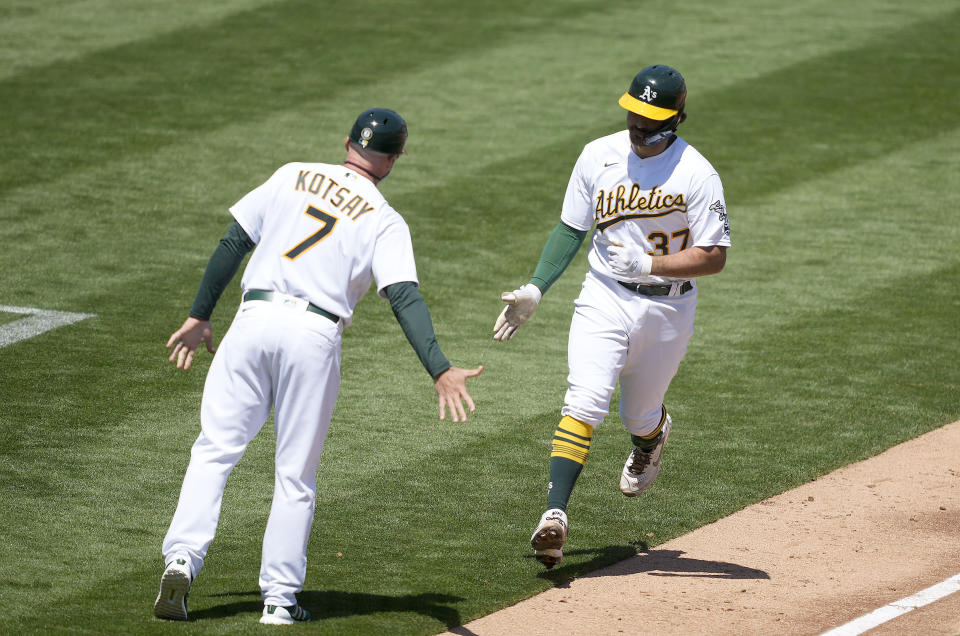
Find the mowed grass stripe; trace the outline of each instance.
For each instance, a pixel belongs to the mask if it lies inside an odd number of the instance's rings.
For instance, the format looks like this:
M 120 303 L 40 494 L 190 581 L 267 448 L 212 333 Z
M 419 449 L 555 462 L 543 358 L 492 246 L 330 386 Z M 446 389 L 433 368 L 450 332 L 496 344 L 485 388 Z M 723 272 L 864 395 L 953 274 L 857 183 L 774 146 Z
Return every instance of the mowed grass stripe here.
M 465 4 L 454 13 L 416 9 L 412 2 L 375 3 L 375 18 L 357 6 L 346 12 L 316 3 L 292 0 L 229 16 L 217 24 L 189 28 L 24 73 L 0 83 L 4 118 L 0 133 L 6 144 L 0 149 L 0 161 L 18 161 L 26 170 L 0 177 L 0 192 L 20 184 L 58 179 L 64 166 L 97 165 L 121 153 L 129 158 L 230 123 L 260 117 L 298 105 L 315 104 L 351 87 L 375 85 L 385 76 L 438 60 L 493 46 L 524 23 L 521 6 L 502 13 L 489 5 Z M 525 10 L 541 20 L 585 12 L 584 6 L 569 2 Z M 404 55 L 389 56 L 379 52 L 403 49 Z
M 502 131 L 541 126 L 548 135 L 556 134 L 556 127 L 545 125 L 559 113 L 568 119 L 573 112 L 583 121 L 596 120 L 596 96 L 608 93 L 614 101 L 626 76 L 635 71 L 637 52 L 632 42 L 568 37 L 559 56 L 552 46 L 559 32 L 624 28 L 638 12 L 635 6 L 602 13 L 555 13 L 549 22 L 513 20 L 510 28 L 467 13 L 450 25 L 437 17 L 414 11 L 393 27 L 399 32 L 405 24 L 429 35 L 430 48 L 418 47 L 378 68 L 375 82 L 355 69 L 343 56 L 330 56 L 326 47 L 353 50 L 389 48 L 394 42 L 379 32 L 334 22 L 348 18 L 313 14 L 322 10 L 284 3 L 245 13 L 206 28 L 192 28 L 33 71 L 0 85 L 0 93 L 17 116 L 8 121 L 7 140 L 30 137 L 30 144 L 19 146 L 37 154 L 32 169 L 5 186 L 63 178 L 64 170 L 105 161 L 119 154 L 137 156 L 215 128 L 285 110 L 309 107 L 317 112 L 310 122 L 317 128 L 340 119 L 324 119 L 322 102 L 343 102 L 345 89 L 404 101 L 409 93 L 446 106 L 422 125 L 423 138 L 437 139 L 436 145 L 451 148 L 443 116 L 451 117 L 458 140 L 475 151 L 503 152 L 511 137 L 484 135 L 478 140 L 460 137 L 464 129 L 481 129 L 492 111 L 519 120 L 502 127 Z M 780 55 L 766 56 L 750 67 L 736 67 L 721 75 L 690 79 L 694 95 L 788 62 Z M 234 44 L 269 29 L 274 22 L 284 29 L 284 53 L 245 46 L 241 52 L 233 51 Z M 796 28 L 765 29 L 758 49 L 778 47 L 811 50 Z M 437 79 L 429 69 L 390 85 L 390 79 L 450 58 L 462 61 Z M 828 47 L 844 48 L 866 39 L 873 31 L 859 27 L 854 36 L 829 42 Z M 681 67 L 696 60 L 685 45 L 664 54 Z M 888 30 L 899 16 L 893 10 L 878 14 L 876 30 Z M 697 23 L 692 12 L 676 17 L 696 33 L 708 31 L 702 20 Z M 323 25 L 323 39 L 307 28 L 312 19 Z M 510 105 L 499 105 L 489 99 L 517 94 Z M 853 13 L 834 16 L 836 24 L 847 24 Z M 290 14 L 301 16 L 299 29 L 288 24 Z M 70 161 L 47 165 L 56 156 Z M 517 69 L 515 60 L 524 59 L 528 64 Z M 522 82 L 510 82 L 519 72 Z M 379 19 L 389 23 L 389 12 Z M 594 61 L 602 60 L 600 74 Z
M 744 203 L 733 218 L 736 243 L 729 253 L 728 269 L 723 275 L 704 280 L 704 291 L 722 314 L 732 313 L 756 327 L 765 328 L 792 320 L 799 312 L 816 311 L 826 304 L 845 304 L 894 278 L 913 278 L 922 292 L 927 281 L 936 284 L 931 272 L 960 258 L 956 249 L 960 231 L 951 219 L 960 197 L 955 190 L 943 187 L 945 178 L 960 168 L 960 156 L 954 150 L 960 146 L 960 129 L 954 129 L 863 162 Z
M 730 200 L 745 200 L 861 162 L 900 150 L 904 146 L 954 130 L 960 122 L 943 104 L 960 100 L 960 76 L 955 72 L 960 46 L 954 35 L 960 27 L 960 10 L 955 10 L 928 21 L 913 24 L 861 47 L 805 60 L 757 78 L 753 84 L 740 86 L 742 92 L 727 91 L 711 95 L 706 108 L 698 111 L 691 123 L 696 125 L 700 145 L 716 165 L 729 166 L 723 173 L 725 189 Z M 904 117 L 903 126 L 890 123 L 894 117 Z M 751 152 L 741 152 L 746 144 Z
M 212 3 L 199 3 L 192 0 L 162 0 L 139 4 L 117 2 L 110 0 L 82 0 L 65 3 L 38 3 L 31 0 L 7 0 L 0 12 L 0 80 L 40 67 L 156 36 L 161 33 L 218 22 L 228 15 L 271 3 L 271 0 L 231 0 Z

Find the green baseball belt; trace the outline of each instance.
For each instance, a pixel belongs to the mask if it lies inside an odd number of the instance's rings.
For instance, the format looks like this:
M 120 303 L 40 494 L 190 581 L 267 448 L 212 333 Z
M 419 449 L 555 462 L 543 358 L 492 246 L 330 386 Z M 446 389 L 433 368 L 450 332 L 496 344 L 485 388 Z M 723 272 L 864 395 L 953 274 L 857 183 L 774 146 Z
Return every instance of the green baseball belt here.
M 668 296 L 672 288 L 672 285 L 645 285 L 618 281 L 620 285 L 638 294 L 649 296 Z M 685 294 L 693 288 L 691 281 L 686 281 L 679 287 L 679 295 Z
M 276 295 L 276 292 L 264 290 L 250 290 L 243 294 L 243 301 L 259 300 L 268 301 L 273 301 Z M 334 322 L 339 322 L 340 318 L 336 315 L 326 310 L 311 303 L 308 303 L 306 310 L 310 312 L 318 314 Z

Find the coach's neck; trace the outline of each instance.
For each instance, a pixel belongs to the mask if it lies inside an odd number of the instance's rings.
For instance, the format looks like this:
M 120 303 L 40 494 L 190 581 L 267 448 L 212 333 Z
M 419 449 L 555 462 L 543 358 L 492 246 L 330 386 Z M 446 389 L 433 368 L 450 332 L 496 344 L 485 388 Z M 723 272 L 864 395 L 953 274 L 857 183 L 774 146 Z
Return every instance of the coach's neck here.
M 344 165 L 353 169 L 359 174 L 369 180 L 375 185 L 387 177 L 399 155 L 390 155 L 366 149 L 351 141 L 348 136 L 345 142 L 346 156 Z

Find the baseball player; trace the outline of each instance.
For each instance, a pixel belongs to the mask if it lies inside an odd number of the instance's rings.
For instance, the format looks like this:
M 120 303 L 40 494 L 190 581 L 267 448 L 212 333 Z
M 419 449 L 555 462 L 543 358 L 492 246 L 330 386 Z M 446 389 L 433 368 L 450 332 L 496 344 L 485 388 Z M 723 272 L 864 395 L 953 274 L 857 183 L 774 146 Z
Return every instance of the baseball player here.
M 401 116 L 391 110 L 376 108 L 361 113 L 345 141 L 346 158 L 342 166 L 322 163 L 288 163 L 229 209 L 235 219 L 208 263 L 188 319 L 169 337 L 170 361 L 187 371 L 201 342 L 214 354 L 210 316 L 220 295 L 249 251 L 255 248 L 242 277 L 242 303 L 209 368 L 201 404 L 201 432 L 193 446 L 178 505 L 161 549 L 166 563 L 153 613 L 161 619 L 187 620 L 187 595 L 215 535 L 226 479 L 273 409 L 276 435 L 274 497 L 264 537 L 259 581 L 265 606 L 260 623 L 287 624 L 310 619 L 310 613 L 298 604 L 295 594 L 302 589 L 306 570 L 306 548 L 314 516 L 316 473 L 339 389 L 342 331 L 351 323 L 354 307 L 375 280 L 378 294 L 388 300 L 405 334 L 435 383 L 441 421 L 449 410 L 453 422 L 465 421 L 464 399 L 472 412 L 476 406 L 466 388 L 466 379 L 480 375 L 482 367 L 469 370 L 451 366 L 436 341 L 429 311 L 420 292 L 409 230 L 404 220 L 387 202 L 375 186 L 388 175 L 406 146 L 407 126 Z
M 549 569 L 561 561 L 568 528 L 566 509 L 572 489 L 588 456 L 594 431 L 606 415 L 618 380 L 621 386 L 620 415 L 634 442 L 621 474 L 620 489 L 627 496 L 636 496 L 649 487 L 659 472 L 661 454 L 673 424 L 662 401 L 692 336 L 697 295 L 696 277 L 717 273 L 724 267 L 730 233 L 721 180 L 709 162 L 675 132 L 685 118 L 686 83 L 678 71 L 662 64 L 641 69 L 618 102 L 627 111 L 627 129 L 587 143 L 574 167 L 563 202 L 561 220 L 548 239 L 530 282 L 501 296 L 506 306 L 494 325 L 494 339 L 508 341 L 533 314 L 543 294 L 568 266 L 591 228 L 595 228 L 588 257 L 589 267 L 571 322 L 568 347 L 569 385 L 552 444 L 547 508 L 530 540 L 538 560 Z

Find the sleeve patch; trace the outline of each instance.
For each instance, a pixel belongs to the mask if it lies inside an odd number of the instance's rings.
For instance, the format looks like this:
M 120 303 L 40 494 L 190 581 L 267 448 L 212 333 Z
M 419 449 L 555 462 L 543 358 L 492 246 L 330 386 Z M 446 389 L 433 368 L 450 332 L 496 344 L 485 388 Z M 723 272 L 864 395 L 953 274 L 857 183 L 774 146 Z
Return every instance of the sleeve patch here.
M 718 219 L 722 222 L 724 235 L 729 236 L 730 234 L 730 227 L 727 213 L 724 205 L 721 200 L 717 200 L 709 206 L 709 210 L 716 213 L 718 215 Z

